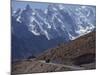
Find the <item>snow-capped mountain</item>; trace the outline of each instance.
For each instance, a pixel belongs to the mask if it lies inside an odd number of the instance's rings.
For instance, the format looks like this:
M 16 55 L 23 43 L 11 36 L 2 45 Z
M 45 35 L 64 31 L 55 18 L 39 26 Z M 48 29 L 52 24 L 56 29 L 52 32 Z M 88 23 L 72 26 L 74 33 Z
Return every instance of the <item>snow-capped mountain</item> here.
M 56 5 L 52 4 L 48 6 L 49 7 L 44 10 L 38 9 L 32 9 L 28 4 L 24 10 L 23 9 L 19 9 L 15 12 L 14 12 L 13 16 L 16 17 L 16 21 L 20 22 L 20 23 L 24 22 L 26 26 L 27 25 L 29 31 L 33 33 L 33 35 L 40 36 L 40 35 L 44 35 L 46 36 L 48 40 L 53 39 L 59 36 L 63 37 L 67 37 L 71 39 L 71 40 L 76 38 L 74 37 L 77 37 L 81 35 L 83 35 L 89 32 L 90 32 L 95 29 L 95 8 L 90 6 L 91 7 L 87 6 L 72 6 L 68 5 L 70 6 L 60 5 L 62 4 Z
M 93 31 L 96 27 L 96 11 L 95 6 L 79 6 L 71 5 L 53 4 L 49 4 L 47 8 L 43 10 L 44 9 L 31 9 L 33 8 L 29 5 L 26 6 L 25 9 L 20 9 L 12 11 L 12 31 L 13 35 L 21 39 L 23 39 L 25 44 L 29 46 L 27 49 L 29 50 L 30 47 L 30 50 L 31 48 L 30 53 L 32 53 L 32 49 L 33 50 L 37 50 L 37 54 L 39 49 L 41 50 L 49 48 L 58 44 L 62 42 L 76 39 L 78 37 Z M 35 48 L 33 49 L 33 45 Z M 42 44 L 43 42 L 44 44 L 44 45 Z M 39 47 L 41 48 L 38 48 Z

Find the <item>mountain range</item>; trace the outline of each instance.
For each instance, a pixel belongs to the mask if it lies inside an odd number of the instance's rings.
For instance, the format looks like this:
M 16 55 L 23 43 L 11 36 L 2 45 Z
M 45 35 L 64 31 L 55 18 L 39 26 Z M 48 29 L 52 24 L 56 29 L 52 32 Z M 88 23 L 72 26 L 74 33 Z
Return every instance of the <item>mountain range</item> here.
M 96 27 L 96 21 L 95 17 L 96 17 L 95 7 L 93 6 L 82 6 L 84 5 L 76 6 L 69 5 L 55 4 L 49 4 L 47 8 L 43 10 L 44 9 L 32 9 L 32 7 L 30 5 L 26 5 L 25 9 L 22 9 L 20 8 L 16 10 L 12 10 L 11 30 L 12 38 L 12 59 L 19 59 L 26 58 L 32 55 L 34 55 L 36 56 L 48 49 L 51 48 L 53 48 L 59 45 L 59 44 L 67 42 L 68 43 L 73 40 L 77 39 L 77 38 L 93 31 L 95 31 Z

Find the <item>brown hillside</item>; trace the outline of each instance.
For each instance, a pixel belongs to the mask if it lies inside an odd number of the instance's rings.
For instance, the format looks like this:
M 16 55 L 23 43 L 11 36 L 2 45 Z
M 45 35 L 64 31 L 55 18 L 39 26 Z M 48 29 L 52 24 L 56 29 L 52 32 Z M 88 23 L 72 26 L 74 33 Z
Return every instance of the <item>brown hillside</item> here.
M 89 69 L 93 69 L 97 68 L 94 66 L 96 66 L 95 59 L 96 48 L 95 43 L 96 39 L 95 41 L 95 32 L 92 32 L 90 33 L 80 37 L 75 40 L 74 40 L 69 43 L 65 43 L 55 48 L 51 49 L 50 49 L 46 51 L 38 57 L 36 58 L 31 58 L 27 59 L 23 60 L 25 59 L 19 61 L 12 64 L 12 75 L 18 74 L 29 73 L 34 73 L 49 72 L 67 71 L 83 70 Z
M 67 44 L 65 43 L 55 48 L 51 49 L 50 49 L 46 51 L 37 58 L 37 59 L 42 60 L 48 60 L 52 62 L 64 64 L 69 64 L 67 65 L 71 64 L 70 65 L 74 63 L 75 64 L 77 65 L 79 61 L 80 65 L 82 64 L 80 63 L 85 63 L 85 60 L 87 60 L 86 63 L 92 62 L 95 61 L 95 57 L 96 49 L 95 51 L 96 48 L 95 43 L 96 39 L 95 41 L 95 34 L 96 36 L 95 32 L 92 32 L 90 33 L 80 37 L 75 40 L 74 40 L 71 42 Z M 82 61 L 84 62 L 81 62 Z
M 45 72 L 43 73 L 48 72 L 52 72 L 65 71 L 72 71 L 75 70 L 73 71 L 78 70 L 83 70 L 84 68 L 79 67 L 65 66 L 67 65 L 57 64 L 51 63 L 47 63 L 43 61 L 37 60 L 34 61 L 34 60 L 29 61 L 25 60 L 21 61 L 20 61 L 14 64 L 13 63 L 12 70 L 12 75 L 20 74 L 24 74 L 35 73 L 40 73 Z

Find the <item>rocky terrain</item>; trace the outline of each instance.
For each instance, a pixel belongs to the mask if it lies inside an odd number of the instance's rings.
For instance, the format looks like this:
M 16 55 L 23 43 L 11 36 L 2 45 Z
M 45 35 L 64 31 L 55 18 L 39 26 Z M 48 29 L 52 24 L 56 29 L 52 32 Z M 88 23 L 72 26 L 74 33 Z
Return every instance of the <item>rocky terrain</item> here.
M 64 63 L 69 60 L 70 61 L 77 60 L 75 59 L 79 60 L 77 59 L 81 60 L 79 59 L 85 60 L 83 59 L 88 60 L 90 59 L 88 58 L 94 58 L 95 56 L 95 51 L 96 53 L 95 48 L 95 32 L 92 32 L 88 34 L 80 37 L 79 38 L 68 43 L 66 43 L 62 44 L 55 48 L 51 49 L 50 49 L 46 51 L 38 57 L 39 61 L 40 59 L 43 60 L 51 60 L 49 61 L 60 63 L 66 64 L 68 63 Z M 86 58 L 88 59 L 85 59 Z
M 90 33 L 80 37 L 68 43 L 65 43 L 61 44 L 55 48 L 54 48 L 47 50 L 43 53 L 37 57 L 33 58 L 23 59 L 12 63 L 12 73 L 13 75 L 17 74 L 21 74 L 26 73 L 24 74 L 31 73 L 35 73 L 50 72 L 66 71 L 84 70 L 93 69 L 97 68 L 96 67 L 96 54 L 95 37 L 96 39 L 95 35 L 96 35 L 95 31 L 94 31 Z

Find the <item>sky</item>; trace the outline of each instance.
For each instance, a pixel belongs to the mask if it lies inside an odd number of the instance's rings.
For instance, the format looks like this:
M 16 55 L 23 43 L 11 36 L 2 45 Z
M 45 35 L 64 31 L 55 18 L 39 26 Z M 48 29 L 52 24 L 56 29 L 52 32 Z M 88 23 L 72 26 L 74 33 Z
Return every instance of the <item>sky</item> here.
M 19 8 L 24 9 L 28 3 L 30 5 L 32 9 L 46 9 L 47 8 L 49 4 L 50 4 L 52 3 L 47 3 L 41 2 L 43 3 L 39 2 L 29 1 L 18 1 L 12 0 L 12 6 L 13 10 L 15 10 Z M 63 4 L 69 6 L 69 5 L 72 6 L 79 6 L 81 5 L 77 5 L 73 4 L 74 5 L 68 4 Z
M 34 2 L 30 2 L 26 1 L 28 2 L 20 1 L 12 1 L 12 6 L 15 11 L 17 8 L 23 8 L 21 9 L 25 8 L 25 7 L 28 3 L 33 9 L 35 8 L 39 9 L 37 8 L 42 9 L 48 8 L 46 7 L 50 4 L 48 3 L 44 3 Z

